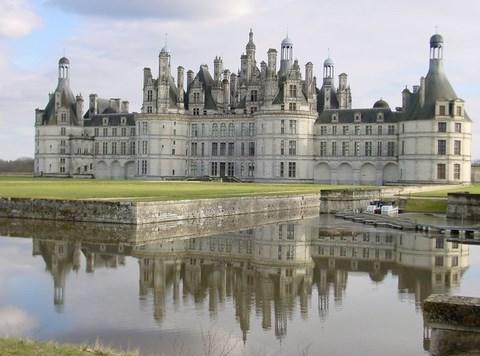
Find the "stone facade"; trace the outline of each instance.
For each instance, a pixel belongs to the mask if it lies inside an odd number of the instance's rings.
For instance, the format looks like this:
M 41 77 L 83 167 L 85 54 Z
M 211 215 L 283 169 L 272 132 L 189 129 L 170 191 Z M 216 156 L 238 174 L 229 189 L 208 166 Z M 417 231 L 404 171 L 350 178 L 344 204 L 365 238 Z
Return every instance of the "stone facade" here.
M 402 93 L 402 106 L 392 110 L 386 101 L 379 100 L 370 108 L 352 108 L 352 95 L 346 73 L 341 73 L 335 86 L 335 63 L 329 58 L 324 62 L 322 83 L 318 89 L 312 62 L 306 63 L 303 70 L 293 55 L 293 41 L 287 37 L 281 42 L 279 68 L 276 49 L 268 49 L 266 62 L 257 63 L 254 36 L 251 30 L 245 53 L 240 56 L 240 69 L 237 74 L 223 68 L 223 58 L 215 57 L 212 77 L 207 64 L 202 64 L 196 74 L 190 70 L 186 73 L 183 67 L 177 67 L 176 81 L 172 74 L 170 53 L 165 46 L 159 53 L 158 76 L 149 68 L 143 70 L 143 104 L 139 113 L 130 113 L 127 100 L 99 98 L 96 94 L 89 95 L 89 109 L 83 113 L 83 97 L 74 97 L 69 84 L 70 61 L 65 57 L 60 60 L 58 85 L 44 110 L 36 110 L 35 161 L 35 176 L 83 176 L 99 178 L 181 179 L 195 177 L 232 177 L 244 181 L 275 181 L 376 184 L 393 183 L 469 183 L 471 178 L 471 121 L 464 108 L 464 102 L 456 95 L 443 70 L 443 38 L 437 34 L 430 39 L 430 66 L 428 72 L 412 90 L 404 89 Z

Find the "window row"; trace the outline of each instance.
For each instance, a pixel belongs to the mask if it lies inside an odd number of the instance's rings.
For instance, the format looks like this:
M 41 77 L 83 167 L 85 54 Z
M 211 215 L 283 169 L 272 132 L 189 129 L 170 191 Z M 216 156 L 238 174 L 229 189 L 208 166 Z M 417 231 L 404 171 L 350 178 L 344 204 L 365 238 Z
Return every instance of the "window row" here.
M 370 141 L 364 142 L 354 142 L 346 141 L 338 142 L 334 141 L 329 144 L 325 141 L 320 141 L 320 151 L 319 153 L 321 157 L 336 156 L 368 156 L 366 157 L 375 156 L 385 156 L 392 157 L 396 155 L 395 146 L 395 142 L 391 141 L 387 142 L 379 141 L 375 143 Z
M 386 129 L 384 125 L 354 125 L 353 127 L 349 125 L 332 125 L 328 126 L 323 124 L 320 128 L 320 133 L 322 136 L 331 135 L 340 135 L 338 134 L 347 135 L 365 135 L 370 136 L 374 134 L 380 136 L 385 135 L 395 135 L 396 131 L 395 129 L 395 125 L 386 125 Z
M 235 142 L 212 142 L 211 145 L 210 156 L 235 156 Z M 240 150 L 240 156 L 255 156 L 255 142 L 239 142 Z M 191 142 L 191 156 L 204 156 L 209 155 L 206 149 L 206 144 L 203 142 L 200 143 L 196 142 Z
M 236 130 L 239 130 L 239 136 L 255 136 L 256 131 L 255 127 L 255 123 L 242 123 L 236 127 L 235 123 L 228 123 L 228 125 L 225 123 L 212 123 L 211 126 L 211 136 L 232 137 L 236 136 Z M 209 131 L 209 124 L 199 124 L 195 123 L 191 125 L 191 133 L 192 137 L 201 137 L 210 136 Z
M 136 142 L 105 142 L 99 143 L 101 142 L 95 142 L 94 147 L 94 153 L 97 155 L 109 155 L 107 154 L 116 155 L 136 155 Z M 143 141 L 143 147 L 146 154 L 148 146 L 147 141 Z
M 440 155 L 447 155 L 448 150 L 447 149 L 447 140 L 437 140 L 437 154 Z M 462 153 L 462 141 L 460 140 L 454 140 L 453 143 L 453 154 L 456 155 L 461 155 Z
M 120 130 L 116 127 L 109 128 L 105 127 L 101 130 L 97 127 L 98 128 L 94 128 L 94 136 L 99 137 L 101 132 L 101 136 L 106 137 L 110 137 L 108 136 L 115 137 L 119 136 L 123 137 L 130 136 L 135 136 L 136 132 L 135 127 L 129 127 L 131 128 L 124 127 L 120 128 Z M 63 136 L 66 133 L 62 133 Z
M 440 164 L 437 164 L 437 179 L 441 179 L 442 180 L 447 179 L 447 164 L 442 163 L 438 163 Z M 460 180 L 461 178 L 461 164 L 456 163 L 452 165 L 453 171 L 453 179 L 456 180 Z

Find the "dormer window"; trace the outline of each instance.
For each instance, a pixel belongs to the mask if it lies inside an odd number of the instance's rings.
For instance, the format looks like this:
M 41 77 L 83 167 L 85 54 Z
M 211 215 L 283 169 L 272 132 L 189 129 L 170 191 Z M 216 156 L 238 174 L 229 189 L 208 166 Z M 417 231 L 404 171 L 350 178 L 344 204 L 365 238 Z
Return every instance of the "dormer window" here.
M 379 112 L 378 114 L 377 112 L 377 122 L 383 122 L 384 118 L 384 116 L 383 112 Z
M 446 105 L 440 105 L 439 108 L 439 115 L 442 116 L 446 116 Z
M 331 121 L 334 123 L 337 123 L 338 121 L 338 113 L 333 113 L 331 117 Z
M 359 113 L 355 113 L 354 116 L 354 121 L 357 122 L 361 122 L 361 114 Z
M 295 85 L 290 85 L 289 88 L 289 93 L 290 97 L 297 97 L 297 86 Z
M 67 113 L 61 113 L 61 122 L 66 122 L 67 120 Z
M 193 95 L 193 103 L 196 104 L 200 103 L 200 93 L 196 92 L 194 92 Z
M 463 111 L 461 106 L 457 106 L 456 109 L 456 114 L 457 116 L 461 116 L 463 115 Z
M 103 126 L 107 126 L 108 124 L 108 118 L 104 117 L 102 120 L 103 124 Z
M 250 101 L 252 102 L 256 102 L 257 100 L 257 95 L 258 97 L 257 90 L 252 90 L 251 93 Z
M 121 117 L 121 125 L 126 125 L 126 117 Z

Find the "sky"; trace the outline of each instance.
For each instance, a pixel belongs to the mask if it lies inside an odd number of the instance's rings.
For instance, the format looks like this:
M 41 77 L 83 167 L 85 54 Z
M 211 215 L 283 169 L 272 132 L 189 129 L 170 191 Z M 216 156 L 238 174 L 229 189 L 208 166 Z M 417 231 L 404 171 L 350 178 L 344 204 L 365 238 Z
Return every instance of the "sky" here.
M 472 156 L 480 160 L 480 127 L 475 123 L 480 115 L 480 72 L 478 68 L 480 48 L 476 43 L 480 37 L 480 27 L 477 23 L 480 13 L 480 1 L 468 0 L 309 0 L 81 0 L 0 0 L 0 159 L 14 159 L 20 157 L 33 157 L 34 137 L 34 109 L 46 107 L 49 92 L 55 91 L 57 79 L 57 61 L 65 54 L 71 61 L 70 76 L 72 91 L 85 97 L 96 92 L 100 97 L 129 99 L 131 111 L 141 111 L 143 67 L 151 67 L 154 75 L 158 74 L 158 53 L 165 44 L 166 32 L 172 59 L 172 73 L 179 64 L 196 72 L 201 64 L 208 64 L 212 71 L 214 56 L 223 56 L 225 69 L 238 70 L 248 37 L 249 28 L 253 28 L 257 61 L 266 60 L 269 47 L 279 49 L 281 40 L 288 34 L 294 44 L 294 55 L 302 66 L 309 61 L 313 62 L 315 75 L 321 79 L 323 61 L 329 54 L 335 62 L 336 74 L 347 72 L 352 91 L 354 108 L 371 107 L 376 100 L 383 98 L 393 108 L 401 105 L 401 92 L 407 84 L 410 89 L 428 72 L 429 38 L 438 29 L 445 39 L 444 57 L 446 73 L 458 96 L 466 100 L 466 109 L 474 123 Z

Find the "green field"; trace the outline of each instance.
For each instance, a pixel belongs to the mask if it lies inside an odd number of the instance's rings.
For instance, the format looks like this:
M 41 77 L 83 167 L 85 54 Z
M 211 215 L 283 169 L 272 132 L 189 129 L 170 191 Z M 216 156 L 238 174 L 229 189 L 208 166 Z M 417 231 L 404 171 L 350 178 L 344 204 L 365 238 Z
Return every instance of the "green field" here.
M 457 187 L 445 190 L 442 190 L 427 192 L 413 194 L 413 196 L 432 197 L 446 197 L 448 193 L 459 192 L 468 192 L 474 194 L 480 194 L 480 184 L 473 184 L 467 186 Z
M 40 342 L 22 339 L 6 338 L 0 338 L 0 355 L 11 356 L 29 356 L 33 355 L 52 356 L 138 356 L 139 352 L 125 352 L 115 351 L 98 345 L 92 346 L 81 346 L 65 344 L 60 344 L 52 342 Z
M 63 199 L 95 199 L 118 200 L 174 200 L 208 198 L 230 197 L 260 195 L 309 193 L 318 192 L 322 189 L 329 189 L 348 188 L 353 186 L 310 184 L 278 184 L 256 183 L 237 183 L 174 181 L 153 181 L 121 180 L 59 179 L 2 176 L 0 180 L 0 197 L 42 198 Z
M 443 199 L 408 199 L 404 209 L 405 212 L 433 213 L 445 214 L 447 210 L 447 200 Z

